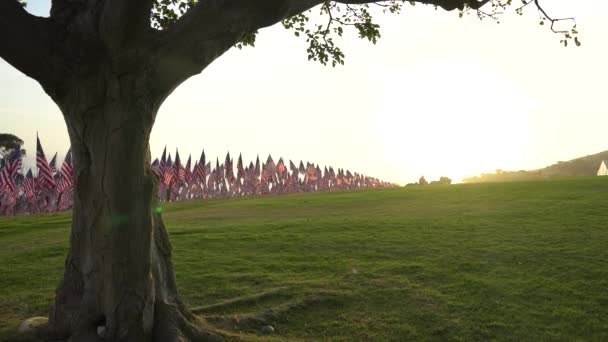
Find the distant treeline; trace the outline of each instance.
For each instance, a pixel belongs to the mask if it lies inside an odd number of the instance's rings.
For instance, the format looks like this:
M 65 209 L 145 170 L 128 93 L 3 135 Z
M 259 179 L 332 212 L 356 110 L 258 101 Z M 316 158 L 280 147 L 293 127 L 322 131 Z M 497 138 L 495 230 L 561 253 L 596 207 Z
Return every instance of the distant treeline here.
M 494 173 L 484 173 L 480 175 L 463 179 L 463 183 L 496 182 L 521 181 L 532 180 L 537 180 L 556 177 L 589 176 L 595 176 L 602 161 L 608 159 L 608 151 L 604 151 L 599 153 L 578 158 L 568 161 L 561 161 L 545 168 L 534 170 L 506 171 L 498 170 Z
M 407 187 L 414 186 L 438 185 L 450 185 L 452 181 L 449 177 L 441 176 L 439 180 L 435 181 L 431 181 L 430 183 L 426 180 L 424 176 L 421 176 L 418 182 L 414 183 L 410 183 L 406 184 Z

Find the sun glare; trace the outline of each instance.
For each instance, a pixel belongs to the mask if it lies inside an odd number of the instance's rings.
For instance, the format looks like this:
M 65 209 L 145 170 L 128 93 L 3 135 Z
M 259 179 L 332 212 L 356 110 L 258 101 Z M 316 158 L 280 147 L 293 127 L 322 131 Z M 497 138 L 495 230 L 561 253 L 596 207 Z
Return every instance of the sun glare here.
M 371 126 L 387 161 L 402 169 L 408 180 L 423 175 L 428 179 L 435 179 L 441 176 L 447 176 L 458 182 L 464 177 L 501 168 L 514 168 L 525 159 L 526 148 L 531 140 L 529 114 L 532 103 L 504 73 L 489 64 L 464 58 L 456 59 L 451 58 L 449 62 L 438 60 L 415 64 L 406 69 L 397 70 L 386 78 L 382 88 L 382 102 L 374 106 L 375 110 L 370 116 Z

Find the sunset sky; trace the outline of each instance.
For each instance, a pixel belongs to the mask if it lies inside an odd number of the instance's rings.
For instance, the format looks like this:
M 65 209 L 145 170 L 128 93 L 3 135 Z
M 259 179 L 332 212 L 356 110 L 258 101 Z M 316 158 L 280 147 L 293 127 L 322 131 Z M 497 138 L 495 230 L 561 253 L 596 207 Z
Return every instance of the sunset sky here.
M 227 151 L 236 157 L 240 151 L 246 161 L 271 154 L 298 162 L 302 160 L 347 169 L 401 184 L 415 181 L 423 174 L 429 181 L 446 175 L 458 182 L 464 177 L 498 169 L 513 170 L 539 168 L 556 162 L 608 150 L 608 26 L 608 2 L 601 0 L 544 0 L 546 10 L 555 17 L 576 16 L 582 47 L 566 48 L 559 44 L 560 37 L 539 24 L 539 16 L 531 5 L 522 17 L 510 12 L 501 17 L 499 25 L 487 19 L 481 22 L 473 16 L 459 19 L 456 12 L 450 13 L 424 6 L 406 6 L 402 14 L 376 17 L 383 36 L 376 45 L 358 39 L 355 33 L 346 34 L 339 42 L 346 55 L 346 65 L 333 68 L 306 61 L 306 43 L 278 25 L 260 31 L 255 48 L 231 49 L 199 75 L 187 81 L 170 96 L 159 112 L 151 140 L 153 158 L 160 155 L 164 146 L 173 154 L 177 146 L 184 162 L 190 152 L 196 158 L 204 147 L 208 157 L 223 159 Z M 57 151 L 62 157 L 69 145 L 67 131 L 60 112 L 36 82 L 24 76 L 0 59 L 0 132 L 10 132 L 25 140 L 31 166 L 37 130 L 49 159 Z M 47 16 L 51 0 L 29 0 L 28 10 L 38 15 Z

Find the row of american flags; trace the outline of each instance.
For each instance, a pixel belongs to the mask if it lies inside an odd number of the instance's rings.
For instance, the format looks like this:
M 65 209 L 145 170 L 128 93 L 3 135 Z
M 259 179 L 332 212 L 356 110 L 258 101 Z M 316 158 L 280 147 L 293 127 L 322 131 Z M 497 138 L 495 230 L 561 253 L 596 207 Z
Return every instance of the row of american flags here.
M 174 161 L 171 154 L 167 155 L 166 147 L 160 159 L 156 159 L 152 164 L 152 169 L 159 179 L 160 184 L 159 201 L 175 201 L 200 198 L 220 198 L 288 193 L 324 191 L 342 191 L 369 188 L 392 187 L 394 184 L 358 173 L 326 166 L 322 169 L 318 164 L 300 161 L 298 166 L 290 160 L 288 165 L 281 157 L 276 163 L 270 154 L 265 162 L 260 163 L 259 156 L 247 165 L 243 163 L 242 155 L 239 154 L 236 165 L 236 173 L 233 159 L 228 152 L 222 164 L 217 157 L 214 168 L 211 162 L 206 160 L 205 151 L 201 153 L 199 160 L 194 161 L 194 166 L 190 155 L 184 165 L 181 160 L 177 149 Z
M 48 161 L 42 147 L 39 137 L 37 137 L 36 156 L 36 166 L 38 173 L 34 176 L 31 167 L 26 173 L 23 169 L 23 154 L 20 149 L 16 149 L 3 158 L 0 167 L 0 215 L 12 215 L 22 213 L 31 213 L 50 212 L 66 210 L 72 207 L 73 189 L 73 168 L 71 150 L 68 151 L 60 168 L 57 167 L 57 152 L 50 161 Z
M 229 152 L 222 164 L 217 157 L 214 168 L 206 159 L 204 150 L 193 166 L 191 155 L 184 166 L 176 149 L 175 160 L 165 149 L 160 159 L 155 159 L 151 166 L 154 173 L 158 178 L 159 186 L 159 201 L 177 201 L 204 198 L 221 198 L 302 192 L 327 191 L 339 191 L 370 188 L 391 187 L 396 185 L 347 170 L 328 167 L 321 168 L 313 163 L 300 161 L 298 166 L 290 160 L 288 166 L 281 157 L 276 163 L 269 154 L 266 162 L 260 163 L 259 157 L 245 166 L 240 154 L 235 168 L 234 161 Z M 73 203 L 73 169 L 71 148 L 66 154 L 61 167 L 57 167 L 57 152 L 48 162 L 39 138 L 37 136 L 36 157 L 36 168 L 38 172 L 35 177 L 31 167 L 26 173 L 23 167 L 23 155 L 21 150 L 15 150 L 0 160 L 0 215 L 28 214 L 60 211 L 70 209 Z

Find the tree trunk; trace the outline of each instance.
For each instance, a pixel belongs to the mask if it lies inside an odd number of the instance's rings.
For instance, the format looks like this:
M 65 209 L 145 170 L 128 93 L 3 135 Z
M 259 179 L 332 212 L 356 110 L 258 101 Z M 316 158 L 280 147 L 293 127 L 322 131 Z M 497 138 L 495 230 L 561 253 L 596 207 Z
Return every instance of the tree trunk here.
M 75 341 L 162 341 L 217 340 L 218 336 L 204 331 L 201 327 L 204 323 L 194 316 L 185 306 L 178 295 L 171 258 L 171 245 L 157 203 L 158 180 L 150 168 L 149 138 L 157 110 L 162 100 L 151 98 L 142 79 L 127 75 L 108 75 L 79 82 L 80 87 L 69 92 L 60 106 L 67 124 L 73 152 L 75 186 L 72 229 L 64 276 L 56 291 L 56 299 L 50 314 L 49 325 L 57 338 Z M 105 326 L 105 335 L 102 340 L 96 332 L 99 326 Z

